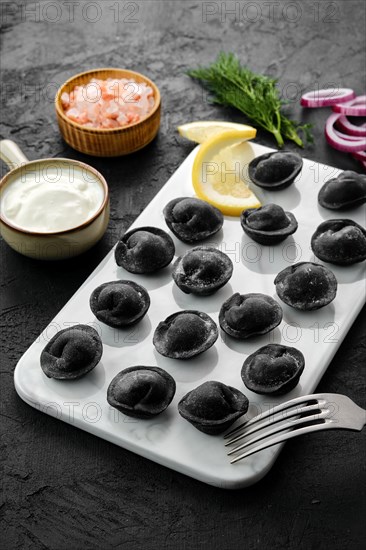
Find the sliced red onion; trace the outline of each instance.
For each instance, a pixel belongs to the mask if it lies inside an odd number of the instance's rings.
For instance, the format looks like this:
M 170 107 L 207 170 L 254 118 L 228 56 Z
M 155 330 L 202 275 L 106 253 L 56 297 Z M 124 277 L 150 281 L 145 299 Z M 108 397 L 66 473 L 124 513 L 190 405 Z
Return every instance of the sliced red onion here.
M 358 96 L 351 100 L 344 103 L 338 103 L 333 105 L 332 108 L 334 112 L 340 113 L 344 115 L 351 116 L 366 116 L 366 95 Z
M 349 139 L 350 136 L 345 137 L 339 132 L 334 129 L 334 125 L 341 115 L 334 113 L 329 116 L 326 122 L 325 131 L 325 136 L 328 143 L 336 149 L 342 151 L 352 153 L 365 150 L 366 148 L 366 139 L 361 137 L 359 140 L 355 141 Z
M 340 104 L 334 105 L 333 106 L 333 110 L 334 112 L 343 114 L 349 116 L 366 116 L 366 102 L 365 104 L 357 106 L 344 106 Z
M 363 136 L 352 136 L 348 134 L 342 132 L 336 129 L 334 129 L 334 133 L 339 137 L 348 141 L 353 142 L 358 142 L 363 139 Z M 366 148 L 366 138 L 364 141 Z
M 305 107 L 315 108 L 333 105 L 340 103 L 346 102 L 354 98 L 355 94 L 353 90 L 348 88 L 341 88 L 337 90 L 333 88 L 328 89 L 316 90 L 305 93 L 301 98 L 300 104 Z
M 342 115 L 337 121 L 337 126 L 346 133 L 353 136 L 365 137 L 366 135 L 366 123 L 358 126 L 352 123 L 348 120 L 346 116 Z
M 351 100 L 350 99 L 350 104 L 353 105 L 357 105 L 361 104 L 366 103 L 366 95 L 361 95 L 357 96 Z
M 366 162 L 366 151 L 359 151 L 352 154 L 352 156 L 358 160 L 360 160 L 362 162 Z

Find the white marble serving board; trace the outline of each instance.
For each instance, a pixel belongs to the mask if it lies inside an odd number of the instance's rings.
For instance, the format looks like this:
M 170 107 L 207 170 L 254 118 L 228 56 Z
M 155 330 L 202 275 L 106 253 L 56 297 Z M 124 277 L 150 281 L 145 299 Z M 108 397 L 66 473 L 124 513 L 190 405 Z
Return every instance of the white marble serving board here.
M 365 302 L 365 263 L 347 267 L 329 266 L 335 274 L 339 284 L 337 296 L 333 303 L 315 312 L 299 312 L 281 303 L 275 293 L 274 278 L 279 271 L 297 261 L 316 261 L 310 249 L 310 238 L 318 224 L 325 219 L 343 217 L 365 224 L 365 207 L 340 214 L 322 209 L 317 202 L 317 194 L 323 182 L 340 173 L 337 169 L 305 159 L 303 169 L 295 184 L 284 190 L 270 193 L 256 188 L 257 195 L 264 203 L 275 202 L 294 213 L 299 223 L 298 231 L 282 243 L 268 247 L 254 243 L 242 231 L 239 219 L 226 217 L 222 231 L 207 243 L 218 247 L 230 256 L 234 264 L 234 274 L 228 284 L 211 297 L 198 297 L 184 294 L 172 282 L 170 266 L 155 275 L 147 276 L 130 274 L 115 264 L 113 249 L 17 363 L 14 377 L 16 389 L 21 398 L 33 407 L 154 461 L 209 484 L 225 488 L 245 487 L 261 479 L 271 467 L 282 446 L 273 447 L 232 465 L 227 457 L 222 436 L 209 436 L 198 431 L 177 413 L 177 403 L 185 393 L 207 380 L 218 380 L 242 390 L 250 398 L 250 415 L 290 398 L 313 392 L 339 346 Z M 284 316 L 282 323 L 271 333 L 239 342 L 222 334 L 210 350 L 188 361 L 173 360 L 159 355 L 152 344 L 153 332 L 158 323 L 172 313 L 182 309 L 196 309 L 206 312 L 217 322 L 220 305 L 233 293 L 262 292 L 275 297 L 283 306 Z M 166 411 L 153 420 L 137 420 L 125 416 L 109 406 L 106 399 L 107 386 L 120 370 L 133 365 L 154 365 L 166 369 L 176 380 L 177 390 L 173 401 Z M 57 331 L 77 323 L 91 324 L 100 333 L 104 348 L 101 363 L 90 373 L 78 381 L 59 381 L 48 379 L 40 368 L 39 359 L 42 349 Z M 304 353 L 306 365 L 298 386 L 283 398 L 272 398 L 256 395 L 245 388 L 240 376 L 241 367 L 246 357 L 260 347 L 274 342 L 296 347 Z M 132 329 L 120 330 L 110 328 L 96 320 L 89 307 L 89 295 L 99 284 L 118 279 L 130 279 L 144 285 L 151 297 L 151 306 L 145 318 Z M 150 225 L 167 229 L 162 212 L 163 207 L 171 198 L 194 195 L 191 183 L 191 168 L 197 148 L 191 153 L 138 218 L 132 227 Z M 190 248 L 174 238 L 177 256 Z M 259 155 L 271 150 L 254 143 L 255 153 Z

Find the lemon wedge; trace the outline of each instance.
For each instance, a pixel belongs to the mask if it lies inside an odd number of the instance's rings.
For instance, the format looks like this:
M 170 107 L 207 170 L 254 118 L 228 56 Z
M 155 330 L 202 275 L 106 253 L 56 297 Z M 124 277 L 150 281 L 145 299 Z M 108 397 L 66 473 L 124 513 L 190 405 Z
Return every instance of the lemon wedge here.
M 211 137 L 216 136 L 226 131 L 232 130 L 248 132 L 247 140 L 254 138 L 256 134 L 256 130 L 250 126 L 233 122 L 223 121 L 195 121 L 177 127 L 178 131 L 181 136 L 196 143 L 202 143 Z
M 261 207 L 261 203 L 248 186 L 248 163 L 256 157 L 252 145 L 246 141 L 255 136 L 256 130 L 251 128 L 251 133 L 247 130 L 240 131 L 236 130 L 227 131 L 213 136 L 204 142 L 199 148 L 193 164 L 192 173 L 192 179 L 193 187 L 198 197 L 215 206 L 224 214 L 232 216 L 239 216 L 244 209 Z

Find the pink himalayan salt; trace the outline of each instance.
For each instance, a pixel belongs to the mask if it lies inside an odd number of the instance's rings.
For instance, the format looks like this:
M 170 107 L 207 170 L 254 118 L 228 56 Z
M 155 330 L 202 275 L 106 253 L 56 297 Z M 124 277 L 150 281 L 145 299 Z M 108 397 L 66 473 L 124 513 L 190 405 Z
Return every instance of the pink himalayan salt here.
M 152 88 L 146 84 L 126 79 L 113 79 L 101 80 L 93 78 L 88 84 L 81 86 L 76 86 L 69 94 L 65 92 L 61 95 L 61 102 L 66 115 L 69 119 L 86 127 L 95 128 L 116 128 L 125 126 L 139 121 L 151 112 L 155 104 Z

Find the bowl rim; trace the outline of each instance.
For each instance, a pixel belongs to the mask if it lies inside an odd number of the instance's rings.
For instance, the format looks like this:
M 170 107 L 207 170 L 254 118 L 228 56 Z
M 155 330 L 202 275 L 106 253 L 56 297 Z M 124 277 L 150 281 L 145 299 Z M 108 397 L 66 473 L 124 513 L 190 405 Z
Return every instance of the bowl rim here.
M 93 216 L 79 225 L 66 230 L 43 232 L 28 230 L 12 223 L 3 216 L 0 209 L 0 222 L 12 230 L 20 234 L 25 234 L 29 236 L 35 236 L 41 238 L 47 238 L 51 236 L 62 236 L 77 232 L 80 230 L 85 228 L 93 223 L 105 209 L 109 201 L 109 188 L 106 180 L 102 174 L 93 167 L 83 162 L 72 159 L 69 159 L 61 157 L 49 157 L 51 158 L 38 159 L 28 162 L 14 168 L 4 175 L 0 182 L 0 192 L 6 185 L 9 179 L 13 176 L 15 172 L 21 170 L 25 166 L 50 161 L 55 162 L 60 161 L 75 165 L 84 168 L 95 175 L 102 184 L 104 191 L 104 197 L 100 206 Z
M 108 67 L 92 69 L 74 75 L 64 82 L 59 88 L 56 93 L 55 100 L 55 107 L 57 115 L 65 122 L 76 129 L 81 130 L 86 133 L 95 134 L 117 134 L 135 127 L 145 122 L 151 117 L 160 109 L 161 101 L 161 96 L 160 91 L 156 84 L 149 78 L 139 72 L 127 69 Z M 61 96 L 66 86 L 70 85 L 75 79 L 104 71 L 117 71 L 131 74 L 131 76 L 136 75 L 149 84 L 153 88 L 155 99 L 155 104 L 151 112 L 138 121 L 127 125 L 115 128 L 90 128 L 73 121 L 68 117 L 66 116 L 61 104 Z

